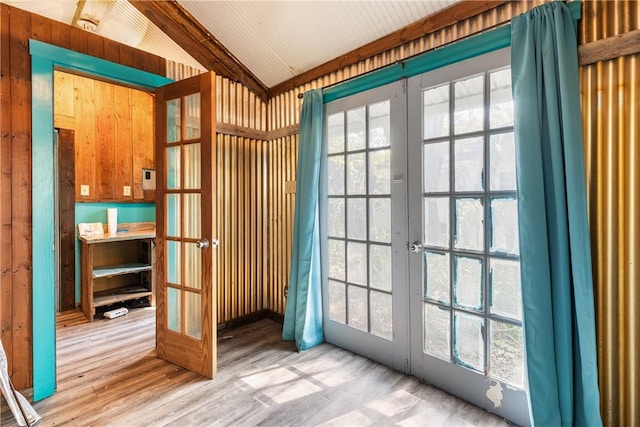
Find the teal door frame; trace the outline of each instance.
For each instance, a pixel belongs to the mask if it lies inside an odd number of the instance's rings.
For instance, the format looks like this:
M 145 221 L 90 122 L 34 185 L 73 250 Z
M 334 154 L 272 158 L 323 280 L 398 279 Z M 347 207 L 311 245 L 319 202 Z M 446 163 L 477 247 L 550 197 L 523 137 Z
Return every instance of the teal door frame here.
M 33 396 L 34 402 L 53 395 L 56 387 L 55 291 L 54 242 L 54 166 L 53 149 L 54 145 L 53 94 L 53 73 L 55 68 L 107 80 L 127 86 L 152 91 L 173 81 L 168 78 L 30 39 L 29 46 L 31 56 L 32 84 L 32 262 L 33 284 L 32 288 L 33 356 Z

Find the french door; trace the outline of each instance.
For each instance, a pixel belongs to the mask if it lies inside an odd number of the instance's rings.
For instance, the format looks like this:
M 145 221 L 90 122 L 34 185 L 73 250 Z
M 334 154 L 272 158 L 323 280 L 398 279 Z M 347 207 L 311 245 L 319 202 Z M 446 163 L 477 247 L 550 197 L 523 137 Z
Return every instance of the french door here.
M 416 76 L 395 85 L 395 92 L 388 86 L 326 105 L 328 155 L 327 218 L 327 267 L 325 330 L 327 340 L 367 356 L 405 371 L 519 424 L 528 424 L 527 398 L 524 389 L 524 375 L 514 137 L 509 50 L 502 50 Z M 378 99 L 394 99 L 390 92 L 396 94 L 398 106 L 390 114 L 389 164 L 377 160 L 378 141 L 386 141 L 371 122 L 375 122 Z M 393 314 L 385 337 L 392 348 L 367 346 L 363 343 L 380 340 L 375 326 L 381 322 L 377 302 L 381 270 L 384 275 Z M 375 230 L 382 215 L 381 200 L 389 197 L 388 241 L 378 242 Z M 383 164 L 388 169 L 384 178 L 390 194 L 377 194 L 370 180 Z M 350 183 L 356 176 L 364 181 L 358 189 Z
M 406 218 L 406 148 L 405 103 L 403 85 L 399 82 L 385 87 L 326 104 L 327 171 L 326 202 L 321 204 L 321 228 L 324 232 L 323 267 L 325 281 L 323 297 L 325 335 L 328 341 L 403 371 L 408 369 L 407 303 L 408 295 L 406 287 L 396 285 L 407 281 L 407 251 L 399 249 L 406 243 L 406 232 L 402 218 Z
M 158 357 L 210 378 L 216 374 L 216 282 L 215 231 L 217 203 L 214 167 L 215 163 L 215 74 L 206 73 L 156 89 L 156 136 L 157 188 L 156 193 L 157 229 L 157 279 L 156 353 Z

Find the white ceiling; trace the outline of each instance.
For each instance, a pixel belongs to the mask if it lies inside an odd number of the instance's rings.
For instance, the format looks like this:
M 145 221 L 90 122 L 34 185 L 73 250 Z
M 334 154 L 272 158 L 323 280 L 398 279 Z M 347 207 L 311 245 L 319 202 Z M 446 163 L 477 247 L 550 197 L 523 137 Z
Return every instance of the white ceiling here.
M 432 14 L 455 3 L 459 0 L 285 0 L 177 0 L 181 5 L 267 86 L 271 87 Z M 87 0 L 87 8 L 97 2 L 100 15 L 97 33 L 103 36 L 181 63 L 201 69 L 205 69 L 149 21 L 126 0 Z M 0 0 L 12 5 L 71 25 L 78 4 L 78 0 Z
M 369 1 L 337 1 L 286 0 L 274 1 L 227 1 L 179 0 L 177 1 L 202 24 L 229 50 L 268 87 L 273 86 L 434 13 L 439 10 L 453 4 L 455 0 L 408 1 L 404 0 Z

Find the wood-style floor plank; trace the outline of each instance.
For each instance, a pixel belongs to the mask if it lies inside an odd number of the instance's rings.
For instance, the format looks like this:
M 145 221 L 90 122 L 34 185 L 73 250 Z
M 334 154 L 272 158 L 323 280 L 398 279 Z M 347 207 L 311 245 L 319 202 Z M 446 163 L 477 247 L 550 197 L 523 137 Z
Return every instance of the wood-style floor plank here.
M 58 315 L 57 340 L 58 387 L 54 396 L 33 405 L 42 417 L 41 426 L 73 425 L 84 426 L 304 426 L 316 425 L 337 426 L 391 425 L 412 426 L 509 426 L 507 422 L 500 418 L 416 379 L 329 344 L 324 344 L 299 354 L 292 343 L 281 341 L 281 324 L 266 319 L 241 327 L 220 331 L 218 343 L 218 376 L 213 380 L 206 379 L 155 357 L 155 309 L 134 309 L 121 318 L 88 323 L 78 311 Z M 17 426 L 3 399 L 0 425 Z

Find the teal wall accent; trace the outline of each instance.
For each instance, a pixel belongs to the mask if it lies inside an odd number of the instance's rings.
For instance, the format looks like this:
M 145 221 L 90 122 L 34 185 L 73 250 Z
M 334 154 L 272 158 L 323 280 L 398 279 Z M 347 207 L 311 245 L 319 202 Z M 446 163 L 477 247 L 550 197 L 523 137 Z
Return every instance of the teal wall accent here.
M 53 144 L 54 137 L 53 128 L 53 112 L 53 87 L 52 60 L 33 57 L 32 62 L 32 165 L 38 165 L 32 168 L 32 255 L 33 293 L 32 297 L 33 311 L 33 362 L 34 400 L 45 397 L 54 392 L 56 382 L 55 371 L 55 290 L 54 273 L 55 269 L 54 258 L 54 202 L 53 193 L 54 177 Z M 47 318 L 43 313 L 52 313 Z
M 81 246 L 78 238 L 77 225 L 80 223 L 94 223 L 99 222 L 105 224 L 107 223 L 107 208 L 117 208 L 118 212 L 118 224 L 124 223 L 143 222 L 155 222 L 156 214 L 155 203 L 75 203 L 75 233 L 76 237 L 75 260 L 75 302 L 79 304 L 81 295 L 80 291 L 81 281 Z
M 173 80 L 154 74 L 101 59 L 45 43 L 34 40 L 30 40 L 29 46 L 32 57 L 37 57 L 50 60 L 57 65 L 70 70 L 104 78 L 114 82 L 149 90 L 153 90 L 158 87 L 172 82 Z
M 38 166 L 32 168 L 32 245 L 33 257 L 32 261 L 33 281 L 32 290 L 33 318 L 33 400 L 37 401 L 52 395 L 55 391 L 56 379 L 55 298 L 55 268 L 53 255 L 54 233 L 53 196 L 54 192 L 53 175 L 54 160 L 53 155 L 54 142 L 53 129 L 53 72 L 55 67 L 130 86 L 151 90 L 171 82 L 168 78 L 33 40 L 29 40 L 29 47 L 31 55 L 32 83 L 32 164 Z

